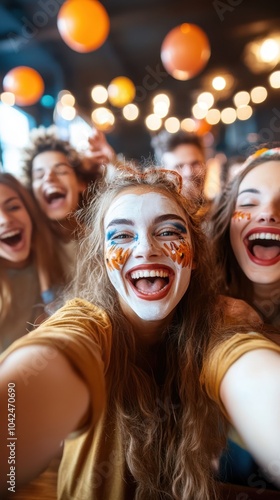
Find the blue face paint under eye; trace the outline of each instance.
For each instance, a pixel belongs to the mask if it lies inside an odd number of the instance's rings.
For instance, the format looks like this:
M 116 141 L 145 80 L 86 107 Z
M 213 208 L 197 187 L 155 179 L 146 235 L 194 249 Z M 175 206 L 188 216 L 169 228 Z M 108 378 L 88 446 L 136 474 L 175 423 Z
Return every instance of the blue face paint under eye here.
M 181 231 L 181 233 L 186 234 L 187 234 L 187 230 L 183 225 L 179 223 L 171 222 L 171 226 L 172 225 L 177 228 L 177 229 Z
M 106 241 L 110 240 L 114 235 L 117 231 L 115 228 L 114 230 L 110 231 L 108 231 L 108 233 L 106 235 Z
M 120 230 L 116 229 L 113 230 L 107 232 L 106 236 L 106 240 L 111 246 L 116 245 L 117 245 L 128 242 L 125 240 L 127 239 L 123 239 L 123 240 L 117 237 L 117 242 L 114 238 L 114 236 L 115 234 L 120 232 Z M 138 234 L 136 234 L 133 238 L 131 235 L 132 240 L 137 242 L 138 240 Z

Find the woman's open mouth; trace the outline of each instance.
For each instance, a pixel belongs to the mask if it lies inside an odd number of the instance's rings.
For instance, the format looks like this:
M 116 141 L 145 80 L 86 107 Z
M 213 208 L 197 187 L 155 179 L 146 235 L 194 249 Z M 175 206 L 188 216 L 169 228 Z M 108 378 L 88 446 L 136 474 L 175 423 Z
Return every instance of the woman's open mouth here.
M 44 198 L 48 205 L 53 206 L 55 206 L 63 202 L 66 197 L 66 193 L 59 189 L 53 189 L 46 191 L 44 194 Z
M 174 273 L 170 268 L 164 267 L 157 267 L 159 265 L 155 266 L 155 267 L 151 266 L 135 268 L 133 270 L 126 274 L 126 279 L 127 278 L 131 287 L 136 295 L 140 298 L 151 301 L 152 300 L 159 300 L 167 295 L 170 289 L 172 282 L 174 278 Z
M 23 238 L 23 232 L 20 230 L 11 230 L 0 237 L 0 242 L 12 248 L 14 248 L 16 247 L 22 242 Z
M 280 261 L 280 231 L 275 231 L 267 230 L 261 232 L 257 231 L 249 233 L 244 240 L 248 255 L 251 260 L 255 263 L 259 265 L 266 266 L 274 265 Z

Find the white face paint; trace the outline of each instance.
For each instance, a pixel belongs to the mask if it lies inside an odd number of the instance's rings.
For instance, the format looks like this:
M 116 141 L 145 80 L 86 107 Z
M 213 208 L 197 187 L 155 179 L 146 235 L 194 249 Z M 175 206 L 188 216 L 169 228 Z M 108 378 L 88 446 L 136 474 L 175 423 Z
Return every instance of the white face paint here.
M 188 288 L 192 267 L 192 246 L 186 218 L 182 209 L 171 196 L 142 187 L 128 188 L 114 200 L 106 214 L 104 222 L 105 232 L 105 259 L 108 275 L 118 294 L 123 312 L 128 316 L 133 312 L 142 319 L 148 321 L 161 320 L 174 310 Z

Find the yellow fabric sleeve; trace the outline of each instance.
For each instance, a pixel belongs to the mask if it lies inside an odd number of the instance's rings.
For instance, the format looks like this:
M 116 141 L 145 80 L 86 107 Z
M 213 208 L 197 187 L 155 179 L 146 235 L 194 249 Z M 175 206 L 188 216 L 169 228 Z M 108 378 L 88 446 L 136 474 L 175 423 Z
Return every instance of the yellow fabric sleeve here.
M 94 409 L 99 407 L 100 396 L 106 392 L 105 385 L 105 378 L 110 360 L 112 333 L 111 323 L 105 311 L 82 299 L 73 299 L 67 303 L 32 332 L 22 337 L 7 348 L 0 356 L 0 363 L 11 353 L 17 349 L 31 345 L 43 345 L 49 347 L 44 359 L 36 357 L 30 360 L 30 368 L 20 374 L 26 382 L 46 365 L 49 359 L 55 356 L 57 350 L 64 355 L 86 383 L 91 393 L 91 413 L 88 417 L 94 420 Z
M 244 354 L 255 349 L 267 349 L 275 351 L 280 354 L 280 346 L 258 333 L 253 332 L 251 333 L 242 333 L 233 335 L 232 337 L 216 345 L 208 354 L 204 362 L 200 380 L 210 398 L 216 402 L 220 407 L 227 419 L 230 420 L 225 408 L 220 397 L 220 387 L 224 376 L 232 364 Z

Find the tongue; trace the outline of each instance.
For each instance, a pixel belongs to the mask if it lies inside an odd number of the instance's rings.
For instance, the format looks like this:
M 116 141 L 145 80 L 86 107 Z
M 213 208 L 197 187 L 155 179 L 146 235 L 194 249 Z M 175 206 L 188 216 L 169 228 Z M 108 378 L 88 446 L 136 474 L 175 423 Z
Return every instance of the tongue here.
M 279 255 L 280 253 L 280 247 L 276 246 L 265 247 L 260 245 L 255 245 L 253 249 L 254 253 L 254 254 L 258 259 L 263 260 L 269 260 L 273 259 Z
M 150 280 L 146 278 L 141 278 L 136 281 L 135 286 L 140 292 L 147 293 L 152 293 L 159 292 L 165 285 L 166 287 L 166 281 L 162 278 L 155 278 L 151 280 Z
M 5 239 L 1 240 L 6 244 L 12 247 L 17 245 L 21 239 L 21 235 L 19 234 L 16 235 Z
M 48 198 L 48 203 L 50 204 L 54 204 L 58 201 L 65 198 L 65 196 L 63 194 L 57 193 L 53 195 Z

